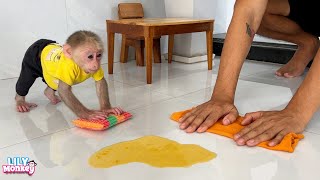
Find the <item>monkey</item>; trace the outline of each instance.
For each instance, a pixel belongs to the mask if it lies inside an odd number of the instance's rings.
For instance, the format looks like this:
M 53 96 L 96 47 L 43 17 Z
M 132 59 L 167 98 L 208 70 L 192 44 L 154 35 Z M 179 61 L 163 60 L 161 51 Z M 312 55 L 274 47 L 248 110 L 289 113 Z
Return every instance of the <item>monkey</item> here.
M 104 77 L 104 72 L 101 66 L 101 61 L 104 49 L 103 44 L 99 36 L 93 32 L 85 30 L 79 30 L 70 35 L 67 39 L 65 44 L 61 45 L 55 41 L 46 39 L 41 39 L 35 42 L 27 49 L 22 62 L 21 72 L 16 84 L 16 94 L 15 98 L 16 104 L 16 110 L 19 112 L 28 112 L 33 108 L 37 107 L 38 104 L 27 102 L 25 98 L 34 82 L 39 76 L 47 86 L 43 94 L 49 99 L 52 104 L 57 104 L 62 100 L 78 117 L 91 120 L 104 119 L 109 114 L 119 115 L 124 112 L 121 108 L 117 107 L 112 108 L 109 100 L 108 87 L 106 80 Z M 76 97 L 72 91 L 72 86 L 83 82 L 89 78 L 93 78 L 95 82 L 96 90 L 100 106 L 100 110 L 92 110 L 85 107 Z M 58 95 L 55 94 L 57 90 Z

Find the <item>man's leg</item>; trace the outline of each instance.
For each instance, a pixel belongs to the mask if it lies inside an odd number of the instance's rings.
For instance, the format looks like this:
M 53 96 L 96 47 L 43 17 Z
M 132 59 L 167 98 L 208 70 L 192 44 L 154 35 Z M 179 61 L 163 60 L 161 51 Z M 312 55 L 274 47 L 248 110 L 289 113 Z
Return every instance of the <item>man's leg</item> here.
M 308 64 L 314 57 L 319 47 L 319 43 L 318 38 L 302 30 L 300 26 L 296 23 L 287 17 L 290 12 L 290 6 L 288 0 L 269 0 L 268 6 L 263 18 L 260 26 L 257 32 L 257 34 L 275 39 L 287 41 L 298 45 L 298 48 L 291 60 L 285 65 L 278 70 L 277 69 L 276 75 L 280 76 L 289 77 L 294 77 L 299 76 L 303 73 L 305 69 Z

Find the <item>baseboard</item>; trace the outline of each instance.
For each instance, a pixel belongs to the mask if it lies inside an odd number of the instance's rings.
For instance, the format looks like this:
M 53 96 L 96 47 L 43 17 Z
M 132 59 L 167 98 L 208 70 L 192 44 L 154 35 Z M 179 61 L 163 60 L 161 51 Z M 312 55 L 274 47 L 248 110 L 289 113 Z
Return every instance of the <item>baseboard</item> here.
M 297 49 L 297 46 L 292 44 L 278 43 L 265 42 L 253 41 L 249 52 L 246 58 L 251 60 L 269 62 L 273 63 L 286 64 L 292 57 Z M 217 56 L 221 56 L 223 45 L 224 45 L 225 33 L 221 34 L 215 34 L 213 40 L 213 51 Z M 312 65 L 311 64 L 310 62 L 308 66 Z
M 187 57 L 183 56 L 173 55 L 172 60 L 173 61 L 185 63 L 189 64 L 194 63 L 200 62 L 207 61 L 207 55 L 199 56 L 191 57 Z M 165 59 L 168 60 L 168 54 L 164 54 Z M 212 59 L 213 60 L 215 56 L 215 54 L 213 54 Z

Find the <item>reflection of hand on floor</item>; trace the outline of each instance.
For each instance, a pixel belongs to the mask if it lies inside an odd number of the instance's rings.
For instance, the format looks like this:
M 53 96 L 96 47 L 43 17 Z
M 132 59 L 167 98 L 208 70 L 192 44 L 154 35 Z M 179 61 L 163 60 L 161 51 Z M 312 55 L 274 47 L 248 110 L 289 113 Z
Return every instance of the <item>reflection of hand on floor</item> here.
M 35 156 L 35 160 L 47 168 L 52 168 L 58 165 L 52 161 L 50 157 L 51 156 L 52 140 L 52 135 L 44 137 L 41 137 L 42 136 L 49 133 L 56 132 L 60 130 L 68 128 L 69 126 L 63 115 L 61 111 L 57 110 L 55 106 L 49 104 L 45 106 L 44 113 L 39 111 L 43 111 L 42 107 L 37 109 L 38 113 L 44 114 L 48 114 L 48 117 L 40 119 L 35 117 L 30 114 L 19 114 L 18 118 L 20 119 L 20 125 L 24 133 L 28 140 L 40 137 L 43 138 L 47 138 L 45 141 L 41 141 L 37 140 L 29 141 L 30 146 Z

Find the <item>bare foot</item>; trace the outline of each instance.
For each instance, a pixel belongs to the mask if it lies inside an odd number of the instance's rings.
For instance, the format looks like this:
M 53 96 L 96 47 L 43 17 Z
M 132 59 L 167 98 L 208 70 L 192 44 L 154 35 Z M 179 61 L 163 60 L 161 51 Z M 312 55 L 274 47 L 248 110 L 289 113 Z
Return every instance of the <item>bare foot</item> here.
M 55 105 L 56 104 L 62 101 L 60 100 L 59 96 L 55 95 L 55 91 L 49 87 L 47 87 L 44 92 L 45 96 L 49 99 L 51 103 Z
M 303 45 L 300 45 L 292 58 L 288 63 L 283 66 L 278 70 L 274 73 L 278 76 L 282 76 L 287 78 L 291 78 L 296 77 L 302 75 L 305 69 L 308 64 L 314 57 L 317 52 L 319 48 L 319 42 L 317 38 L 313 38 L 313 40 L 306 41 L 308 42 Z
M 37 107 L 37 104 L 31 103 L 29 103 L 25 101 L 25 97 L 23 96 L 16 95 L 15 99 L 16 103 L 16 110 L 19 112 L 29 112 L 31 108 L 36 107 Z

